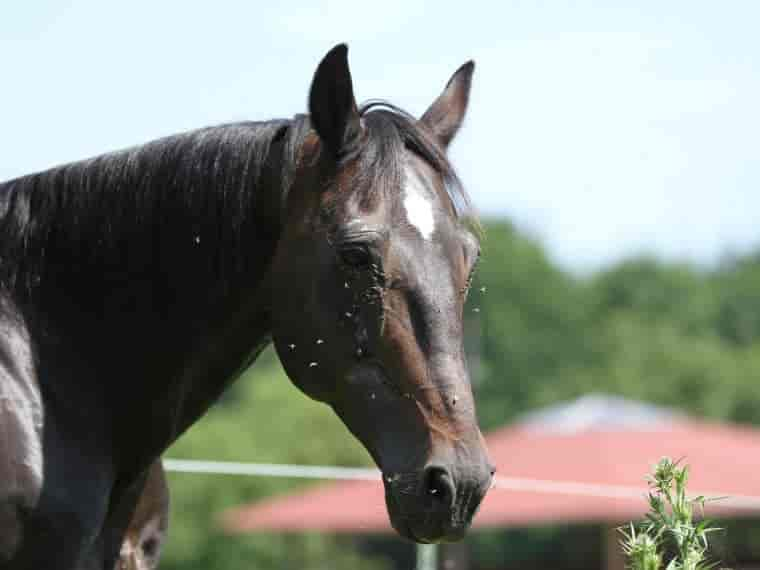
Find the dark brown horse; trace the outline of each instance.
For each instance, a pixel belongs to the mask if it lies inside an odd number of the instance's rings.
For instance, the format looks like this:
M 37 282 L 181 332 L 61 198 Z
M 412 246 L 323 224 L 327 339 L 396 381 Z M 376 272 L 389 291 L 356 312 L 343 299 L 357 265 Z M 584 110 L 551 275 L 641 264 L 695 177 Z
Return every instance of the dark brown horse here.
M 480 247 L 468 224 L 467 199 L 444 152 L 462 123 L 474 64 L 464 64 L 420 120 L 384 103 L 356 107 L 345 45 L 328 52 L 316 71 L 309 96 L 310 116 L 208 128 L 16 179 L 0 186 L 0 569 L 71 569 L 93 556 L 112 569 L 152 461 L 203 413 L 271 340 L 292 382 L 307 394 L 330 405 L 367 448 L 382 471 L 391 522 L 402 535 L 421 542 L 460 539 L 491 482 L 492 472 L 476 419 L 462 344 L 462 309 Z

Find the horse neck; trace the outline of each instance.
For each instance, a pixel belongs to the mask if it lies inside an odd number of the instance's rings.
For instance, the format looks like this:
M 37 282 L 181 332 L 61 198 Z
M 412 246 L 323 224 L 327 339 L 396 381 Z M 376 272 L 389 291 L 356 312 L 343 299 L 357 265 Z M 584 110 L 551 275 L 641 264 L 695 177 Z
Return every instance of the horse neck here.
M 32 336 L 58 339 L 72 346 L 71 354 L 86 347 L 89 368 L 104 367 L 113 376 L 114 362 L 125 368 L 115 375 L 133 378 L 132 385 L 167 377 L 184 384 L 183 397 L 188 401 L 186 419 L 198 415 L 220 391 L 218 384 L 248 362 L 269 336 L 268 299 L 264 289 L 270 265 L 279 237 L 283 162 L 286 123 L 278 123 L 264 132 L 257 126 L 236 126 L 229 132 L 199 132 L 62 167 L 6 183 L 0 190 L 0 281 L 26 313 Z M 214 148 L 204 147 L 204 138 L 217 144 Z M 197 391 L 205 383 L 215 385 Z M 129 347 L 126 363 L 124 347 Z

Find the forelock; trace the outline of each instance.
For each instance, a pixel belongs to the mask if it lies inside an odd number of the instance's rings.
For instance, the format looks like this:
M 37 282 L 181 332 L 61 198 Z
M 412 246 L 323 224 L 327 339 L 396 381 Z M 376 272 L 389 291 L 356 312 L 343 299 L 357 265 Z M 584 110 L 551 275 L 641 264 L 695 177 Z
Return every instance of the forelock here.
M 360 154 L 359 165 L 356 174 L 367 194 L 364 198 L 368 200 L 377 199 L 376 192 L 398 193 L 403 181 L 406 152 L 412 152 L 430 166 L 443 180 L 446 193 L 457 218 L 475 219 L 470 200 L 453 167 L 442 150 L 414 117 L 397 107 L 382 101 L 370 101 L 360 107 L 359 112 L 366 129 L 366 139 Z

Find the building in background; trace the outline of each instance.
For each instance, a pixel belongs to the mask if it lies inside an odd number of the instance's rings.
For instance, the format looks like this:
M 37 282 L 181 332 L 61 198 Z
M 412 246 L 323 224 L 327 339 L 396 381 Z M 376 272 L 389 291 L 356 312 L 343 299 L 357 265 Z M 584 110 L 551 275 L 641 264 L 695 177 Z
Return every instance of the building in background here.
M 475 519 L 474 530 L 490 528 L 520 528 L 547 525 L 600 525 L 602 534 L 597 564 L 610 570 L 623 569 L 616 528 L 624 522 L 641 518 L 647 509 L 645 476 L 662 456 L 678 457 L 691 466 L 690 491 L 692 495 L 725 496 L 724 500 L 707 504 L 707 515 L 712 518 L 760 516 L 760 429 L 701 421 L 672 410 L 612 396 L 588 395 L 569 403 L 553 406 L 528 414 L 514 424 L 492 432 L 486 438 L 497 469 L 497 480 Z M 224 526 L 233 533 L 263 530 L 350 533 L 390 533 L 381 482 L 353 481 L 318 485 L 304 491 L 235 508 L 224 515 Z M 469 568 L 465 547 L 453 545 L 445 547 L 440 567 L 449 570 Z M 731 560 L 732 566 L 747 568 L 738 560 Z

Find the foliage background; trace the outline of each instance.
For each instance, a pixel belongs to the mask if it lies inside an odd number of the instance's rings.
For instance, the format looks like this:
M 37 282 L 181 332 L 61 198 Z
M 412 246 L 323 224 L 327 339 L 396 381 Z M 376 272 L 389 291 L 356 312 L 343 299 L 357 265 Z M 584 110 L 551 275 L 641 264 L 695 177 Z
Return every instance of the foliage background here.
M 502 220 L 487 221 L 482 259 L 467 311 L 468 347 L 481 424 L 485 430 L 506 424 L 532 408 L 567 400 L 591 391 L 610 393 L 675 407 L 706 417 L 756 424 L 760 418 L 760 255 L 727 256 L 714 267 L 701 267 L 641 256 L 586 275 L 569 274 L 549 259 L 540 244 Z M 242 568 L 357 569 L 409 568 L 412 549 L 394 538 L 369 540 L 316 534 L 227 536 L 218 529 L 216 518 L 225 508 L 297 488 L 309 482 L 269 478 L 170 474 L 173 524 L 161 568 L 237 569 Z M 285 463 L 369 465 L 369 457 L 326 406 L 308 400 L 288 382 L 271 351 L 267 351 L 208 414 L 170 449 L 166 457 Z M 558 568 L 586 568 L 599 536 L 596 528 L 555 528 L 475 533 L 468 539 L 477 568 L 525 567 L 527 563 Z M 731 536 L 743 538 L 729 547 L 756 557 L 760 546 L 746 523 L 736 522 Z

